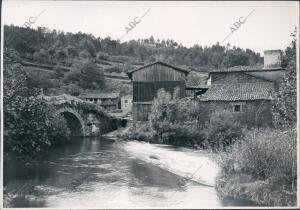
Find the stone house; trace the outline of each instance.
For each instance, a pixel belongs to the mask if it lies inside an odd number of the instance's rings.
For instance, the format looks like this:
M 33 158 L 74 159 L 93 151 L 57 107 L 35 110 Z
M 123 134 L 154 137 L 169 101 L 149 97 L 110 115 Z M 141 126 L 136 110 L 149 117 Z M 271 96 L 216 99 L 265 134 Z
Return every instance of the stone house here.
M 132 95 L 127 95 L 122 97 L 121 98 L 121 108 L 123 112 L 128 113 L 132 111 L 132 103 L 133 99 Z
M 197 86 L 188 86 L 185 88 L 186 92 L 185 90 L 186 94 L 186 98 L 193 99 L 197 99 L 198 96 L 204 93 L 208 90 L 208 87 L 207 86 L 203 86 L 199 85 Z
M 198 96 L 201 104 L 207 111 L 207 116 L 203 116 L 203 119 L 209 119 L 209 114 L 217 110 L 228 110 L 232 112 L 240 123 L 244 123 L 249 126 L 259 126 L 270 125 L 272 124 L 271 101 L 277 88 L 277 84 L 283 75 L 285 70 L 281 66 L 281 50 L 270 50 L 264 52 L 264 66 L 238 66 L 226 69 L 218 69 L 210 72 L 207 79 L 206 84 L 208 89 L 202 94 Z
M 119 104 L 120 100 L 119 97 L 119 93 L 87 93 L 89 94 L 80 95 L 79 98 L 80 98 L 87 101 L 92 102 L 96 104 L 109 111 L 117 110 L 119 108 Z

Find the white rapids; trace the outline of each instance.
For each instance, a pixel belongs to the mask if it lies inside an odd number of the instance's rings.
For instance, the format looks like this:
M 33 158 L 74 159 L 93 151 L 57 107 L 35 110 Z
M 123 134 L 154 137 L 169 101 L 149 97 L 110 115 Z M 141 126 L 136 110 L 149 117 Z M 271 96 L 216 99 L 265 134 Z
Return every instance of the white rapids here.
M 189 180 L 192 180 L 204 185 L 213 186 L 215 185 L 215 179 L 220 169 L 218 165 L 206 155 L 203 151 L 189 149 L 179 150 L 181 151 L 175 150 L 171 147 L 157 144 L 153 144 L 142 142 L 135 141 L 131 141 L 126 143 L 125 148 L 133 157 L 140 159 L 144 161 L 155 165 L 161 168 L 169 171 L 177 175 L 184 177 Z

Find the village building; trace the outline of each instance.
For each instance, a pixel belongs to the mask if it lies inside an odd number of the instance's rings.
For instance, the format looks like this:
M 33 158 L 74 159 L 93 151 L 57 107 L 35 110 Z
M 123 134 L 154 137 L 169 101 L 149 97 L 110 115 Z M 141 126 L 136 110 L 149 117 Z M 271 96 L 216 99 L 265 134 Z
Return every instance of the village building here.
M 132 108 L 133 114 L 133 120 L 142 121 L 148 120 L 148 116 L 151 110 L 152 101 L 157 95 L 157 91 L 162 88 L 172 94 L 175 88 L 179 86 L 180 92 L 180 98 L 198 99 L 201 106 L 208 110 L 201 118 L 204 121 L 209 120 L 209 115 L 215 111 L 227 110 L 231 111 L 239 122 L 251 126 L 272 125 L 272 114 L 271 112 L 272 100 L 277 89 L 278 83 L 285 71 L 281 66 L 281 50 L 269 50 L 264 52 L 264 65 L 258 66 L 237 66 L 225 69 L 217 69 L 209 72 L 205 85 L 197 86 L 186 86 L 186 77 L 190 71 L 159 61 L 141 67 L 132 71 L 128 72 L 128 77 L 132 80 L 133 88 Z
M 131 71 L 127 73 L 129 78 L 132 80 L 133 88 L 133 119 L 139 121 L 143 121 L 148 120 L 148 116 L 151 110 L 151 107 L 153 100 L 157 95 L 157 90 L 164 88 L 168 92 L 172 94 L 177 86 L 179 89 L 179 97 L 181 98 L 185 97 L 186 77 L 190 71 L 159 61 L 156 61 L 156 62 L 146 65 Z
M 207 91 L 205 93 L 198 96 L 201 103 L 208 109 L 207 116 L 202 118 L 206 119 L 211 112 L 218 110 L 228 110 L 232 112 L 240 123 L 244 123 L 249 126 L 256 126 L 271 125 L 272 121 L 271 105 L 271 101 L 276 91 L 278 82 L 283 75 L 285 70 L 281 66 L 281 50 L 270 50 L 264 52 L 264 66 L 238 66 L 226 69 L 218 69 L 210 72 L 206 83 L 207 87 Z
M 133 99 L 132 95 L 127 95 L 122 97 L 121 98 L 121 108 L 124 113 L 128 113 L 132 111 L 132 103 Z
M 80 95 L 79 98 L 80 98 L 87 101 L 92 102 L 100 106 L 108 111 L 111 111 L 119 109 L 119 105 L 120 101 L 119 97 L 119 93 L 87 93 L 89 94 Z
M 200 85 L 196 86 L 188 86 L 185 88 L 186 92 L 186 98 L 195 99 L 197 99 L 197 97 L 203 94 L 207 91 L 208 87 L 203 85 L 202 86 Z

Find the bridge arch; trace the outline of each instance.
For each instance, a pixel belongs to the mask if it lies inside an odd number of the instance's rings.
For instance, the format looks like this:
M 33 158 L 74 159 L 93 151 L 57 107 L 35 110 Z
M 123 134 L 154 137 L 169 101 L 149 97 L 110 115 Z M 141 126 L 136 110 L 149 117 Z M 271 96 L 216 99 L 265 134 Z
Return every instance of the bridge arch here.
M 62 115 L 66 120 L 69 128 L 74 136 L 86 136 L 85 123 L 84 119 L 81 116 L 75 109 L 65 107 L 58 110 L 54 113 L 54 117 L 60 115 Z

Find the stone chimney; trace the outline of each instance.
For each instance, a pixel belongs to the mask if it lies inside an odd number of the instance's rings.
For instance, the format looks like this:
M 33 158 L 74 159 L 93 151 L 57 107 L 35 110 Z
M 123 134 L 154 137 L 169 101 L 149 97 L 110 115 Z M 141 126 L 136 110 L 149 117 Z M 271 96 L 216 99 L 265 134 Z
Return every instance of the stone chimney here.
M 281 65 L 281 58 L 282 54 L 281 50 L 267 50 L 265 51 L 264 52 L 264 69 L 275 69 L 282 68 Z

